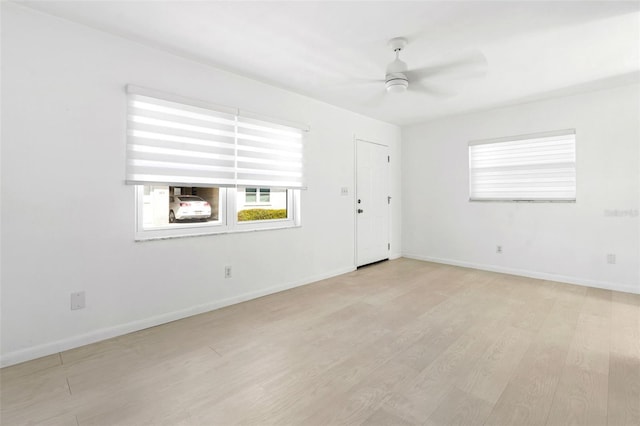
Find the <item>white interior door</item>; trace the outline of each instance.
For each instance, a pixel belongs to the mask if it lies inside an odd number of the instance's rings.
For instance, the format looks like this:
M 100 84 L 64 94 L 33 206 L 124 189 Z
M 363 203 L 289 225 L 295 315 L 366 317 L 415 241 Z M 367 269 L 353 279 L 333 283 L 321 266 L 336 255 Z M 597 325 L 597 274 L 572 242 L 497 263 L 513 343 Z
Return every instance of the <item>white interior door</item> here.
M 357 140 L 356 145 L 356 234 L 356 265 L 360 266 L 389 258 L 389 194 L 388 190 L 389 166 L 388 147 L 380 144 Z

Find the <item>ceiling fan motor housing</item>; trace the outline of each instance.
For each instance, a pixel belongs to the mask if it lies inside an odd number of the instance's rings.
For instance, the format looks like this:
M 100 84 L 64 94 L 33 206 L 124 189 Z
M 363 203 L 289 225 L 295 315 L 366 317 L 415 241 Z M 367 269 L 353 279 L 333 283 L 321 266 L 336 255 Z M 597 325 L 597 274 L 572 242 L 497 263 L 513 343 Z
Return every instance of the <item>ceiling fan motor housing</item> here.
M 408 78 L 402 73 L 387 73 L 385 80 L 385 85 L 387 92 L 394 93 L 398 93 L 406 91 L 408 87 Z
M 387 73 L 385 77 L 385 86 L 388 93 L 400 93 L 406 91 L 408 87 L 408 79 L 404 73 L 407 69 L 407 64 L 401 60 L 399 58 L 400 51 L 407 45 L 407 39 L 401 37 L 397 37 L 389 40 L 389 45 L 395 53 L 396 59 L 387 66 Z

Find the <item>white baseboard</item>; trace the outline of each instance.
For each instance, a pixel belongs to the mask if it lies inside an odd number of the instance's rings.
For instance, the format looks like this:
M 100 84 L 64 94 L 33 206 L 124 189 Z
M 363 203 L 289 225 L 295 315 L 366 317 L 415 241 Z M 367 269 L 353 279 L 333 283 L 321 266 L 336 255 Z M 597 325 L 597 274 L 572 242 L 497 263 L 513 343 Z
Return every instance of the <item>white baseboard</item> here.
M 402 254 L 403 253 L 391 253 L 389 256 L 389 260 L 392 260 L 397 259 L 403 257 Z
M 474 263 L 452 259 L 448 259 L 404 253 L 402 257 L 418 260 L 451 265 L 489 271 L 533 278 L 579 285 L 636 294 L 640 294 L 640 287 L 615 283 L 604 282 L 580 278 L 534 271 L 510 268 L 500 266 Z
M 191 316 L 211 311 L 228 306 L 315 282 L 354 271 L 355 267 L 348 267 L 317 275 L 297 281 L 271 287 L 235 296 L 225 299 L 213 301 L 203 304 L 119 325 L 100 329 L 63 339 L 3 354 L 0 360 L 0 366 L 5 367 L 78 347 L 152 327 Z

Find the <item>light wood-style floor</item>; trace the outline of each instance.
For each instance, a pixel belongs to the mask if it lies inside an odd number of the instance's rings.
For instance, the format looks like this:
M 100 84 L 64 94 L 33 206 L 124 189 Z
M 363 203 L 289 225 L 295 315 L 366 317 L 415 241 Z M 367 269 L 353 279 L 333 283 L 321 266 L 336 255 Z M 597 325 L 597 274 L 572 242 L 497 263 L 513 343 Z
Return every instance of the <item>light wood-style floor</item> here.
M 335 278 L 7 368 L 1 369 L 2 425 L 90 425 L 323 425 L 327 424 L 410 425 L 640 425 L 640 296 L 404 259 L 375 265 Z

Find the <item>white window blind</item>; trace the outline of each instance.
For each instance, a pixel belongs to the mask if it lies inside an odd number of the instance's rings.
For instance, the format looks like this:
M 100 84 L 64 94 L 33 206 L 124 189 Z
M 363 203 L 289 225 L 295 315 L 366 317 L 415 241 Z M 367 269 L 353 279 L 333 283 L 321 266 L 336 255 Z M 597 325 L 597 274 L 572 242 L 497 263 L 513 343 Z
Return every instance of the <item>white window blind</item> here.
M 303 159 L 302 130 L 250 118 L 239 116 L 238 121 L 237 144 L 237 186 L 251 186 L 281 188 L 303 188 Z
M 576 201 L 576 191 L 575 130 L 563 130 L 555 132 L 469 142 L 469 171 L 470 199 L 481 201 Z
M 296 128 L 247 117 L 238 117 L 237 110 L 212 108 L 181 100 L 176 101 L 169 96 L 151 94 L 145 89 L 128 86 L 128 124 L 126 181 L 130 184 L 156 184 L 204 186 L 240 186 L 294 188 L 303 188 L 303 146 L 302 131 Z

